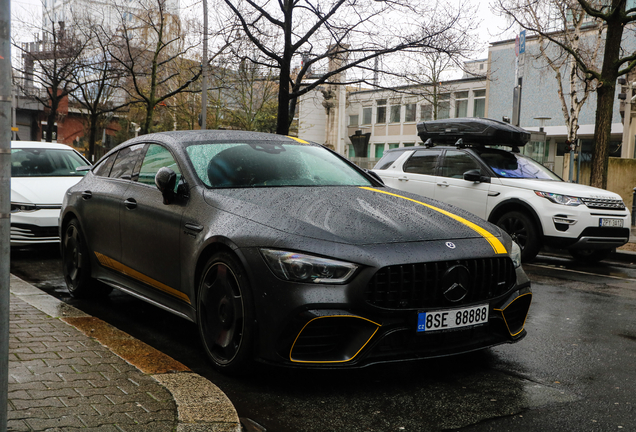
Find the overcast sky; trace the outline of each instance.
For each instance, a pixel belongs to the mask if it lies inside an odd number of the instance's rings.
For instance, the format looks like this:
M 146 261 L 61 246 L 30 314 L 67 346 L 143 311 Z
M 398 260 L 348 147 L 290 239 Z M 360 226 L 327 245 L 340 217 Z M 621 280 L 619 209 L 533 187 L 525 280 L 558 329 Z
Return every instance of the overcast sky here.
M 505 20 L 493 14 L 490 9 L 490 5 L 493 0 L 488 1 L 478 0 L 449 0 L 452 2 L 463 3 L 468 2 L 477 5 L 479 18 L 482 22 L 479 28 L 479 37 L 481 44 L 481 48 L 474 58 L 477 59 L 487 58 L 487 53 L 488 43 L 500 40 L 512 38 L 515 36 L 514 31 L 509 30 L 505 32 L 506 26 Z M 30 17 L 41 17 L 41 0 L 12 0 L 12 14 L 16 17 L 22 17 L 26 19 Z M 181 0 L 182 8 L 200 0 Z

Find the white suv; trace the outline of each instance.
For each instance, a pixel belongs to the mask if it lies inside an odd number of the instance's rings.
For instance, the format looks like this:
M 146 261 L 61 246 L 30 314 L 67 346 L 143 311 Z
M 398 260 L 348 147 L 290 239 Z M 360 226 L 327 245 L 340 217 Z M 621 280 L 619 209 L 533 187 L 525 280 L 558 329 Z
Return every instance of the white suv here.
M 388 150 L 373 169 L 387 186 L 443 201 L 471 212 L 503 228 L 522 247 L 522 261 L 531 261 L 544 245 L 568 250 L 574 258 L 586 261 L 597 261 L 607 257 L 612 250 L 628 242 L 630 234 L 630 215 L 619 194 L 583 185 L 565 182 L 555 174 L 534 160 L 520 154 L 516 148 L 529 140 L 530 134 L 523 129 L 490 119 L 450 119 L 418 123 L 418 133 L 426 145 Z M 487 147 L 484 144 L 513 147 L 513 151 Z

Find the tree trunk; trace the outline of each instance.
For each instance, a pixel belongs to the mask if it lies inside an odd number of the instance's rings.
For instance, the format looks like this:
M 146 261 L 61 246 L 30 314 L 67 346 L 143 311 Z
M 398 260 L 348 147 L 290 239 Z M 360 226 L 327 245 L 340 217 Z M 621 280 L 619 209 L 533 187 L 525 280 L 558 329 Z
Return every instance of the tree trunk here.
M 88 156 L 91 163 L 95 163 L 95 148 L 97 133 L 97 116 L 91 116 L 90 119 L 89 142 L 89 152 Z M 102 143 L 103 148 L 105 143 Z
M 611 125 L 613 114 L 613 106 L 619 67 L 618 61 L 620 57 L 621 43 L 623 31 L 623 25 L 621 21 L 621 14 L 616 13 L 606 21 L 607 25 L 607 32 L 600 83 L 597 89 L 597 100 L 596 119 L 594 135 L 594 149 L 591 164 L 591 172 L 590 185 L 604 189 L 607 187 L 607 176 L 609 148 L 611 137 Z M 622 7 L 623 11 L 625 7 L 624 1 Z M 618 0 L 613 0 L 614 5 Z
M 290 96 L 290 82 L 291 64 L 293 52 L 292 33 L 292 14 L 295 3 L 291 0 L 284 0 L 283 11 L 285 15 L 284 24 L 284 50 L 282 60 L 280 64 L 278 103 L 277 125 L 276 134 L 288 135 L 290 122 L 289 114 Z

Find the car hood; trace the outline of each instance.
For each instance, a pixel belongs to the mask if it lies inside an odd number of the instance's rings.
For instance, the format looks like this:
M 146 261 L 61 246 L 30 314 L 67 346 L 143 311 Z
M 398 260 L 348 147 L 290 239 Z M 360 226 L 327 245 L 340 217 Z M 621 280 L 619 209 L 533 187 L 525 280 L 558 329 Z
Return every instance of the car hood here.
M 77 177 L 12 177 L 11 182 L 11 202 L 40 204 L 61 205 L 63 200 L 64 195 L 67 189 L 79 182 L 83 177 L 75 176 Z
M 489 236 L 501 236 L 501 231 L 493 225 L 466 212 L 443 203 L 388 188 L 330 187 L 285 187 L 287 188 L 221 189 L 206 191 L 206 200 L 210 205 L 258 223 L 291 234 L 352 245 L 462 239 Z M 461 217 L 455 218 L 442 212 L 453 212 Z
M 561 181 L 547 180 L 521 179 L 499 178 L 502 184 L 508 186 L 551 193 L 567 195 L 584 198 L 611 199 L 622 199 L 621 196 L 613 192 L 585 185 Z

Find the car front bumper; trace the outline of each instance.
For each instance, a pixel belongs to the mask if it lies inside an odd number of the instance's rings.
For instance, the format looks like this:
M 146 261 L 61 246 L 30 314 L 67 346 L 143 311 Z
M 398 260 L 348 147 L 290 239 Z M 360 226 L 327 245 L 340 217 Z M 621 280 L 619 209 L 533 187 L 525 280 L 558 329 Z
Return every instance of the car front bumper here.
M 59 209 L 42 209 L 29 212 L 17 212 L 11 214 L 11 227 L 10 238 L 11 246 L 24 246 L 42 244 L 50 244 L 59 242 L 58 222 L 60 211 Z
M 254 266 L 251 279 L 257 327 L 256 358 L 262 362 L 301 367 L 326 368 L 349 368 L 362 367 L 377 363 L 439 357 L 469 352 L 501 344 L 517 342 L 526 335 L 524 327 L 532 297 L 530 282 L 521 267 L 508 270 L 514 273 L 514 282 L 502 292 L 491 294 L 485 292 L 459 306 L 433 300 L 427 305 L 427 301 L 395 304 L 373 302 L 369 287 L 380 268 L 366 267 L 348 285 L 327 285 L 291 283 L 278 280 L 261 260 L 263 266 Z M 468 307 L 487 304 L 490 316 L 487 322 L 457 329 L 417 333 L 418 313 Z M 499 271 L 497 264 L 473 276 L 482 279 Z M 254 262 L 260 257 L 252 256 Z

